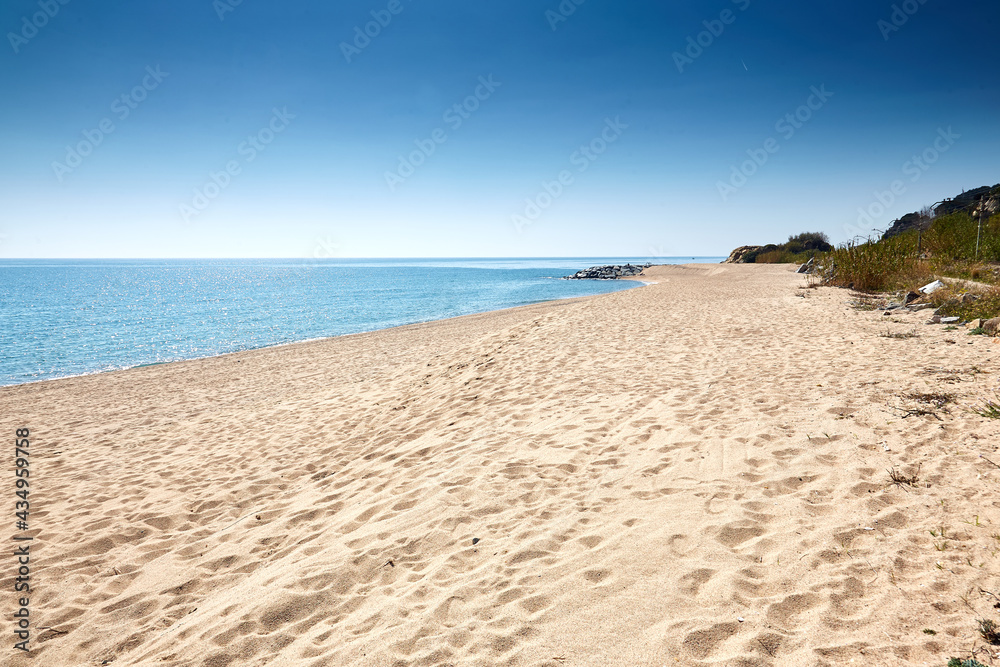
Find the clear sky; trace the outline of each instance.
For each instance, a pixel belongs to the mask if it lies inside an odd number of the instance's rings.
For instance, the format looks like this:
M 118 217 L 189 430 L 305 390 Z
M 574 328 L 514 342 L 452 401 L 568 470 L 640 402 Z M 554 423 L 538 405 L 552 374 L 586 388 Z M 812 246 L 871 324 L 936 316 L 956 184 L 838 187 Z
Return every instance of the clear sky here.
M 620 0 L 508 0 L 490 3 L 449 0 L 339 0 L 335 2 L 241 0 L 7 0 L 0 11 L 0 116 L 0 257 L 409 257 L 726 255 L 736 245 L 783 241 L 791 232 L 825 231 L 837 242 L 869 229 L 884 229 L 898 216 L 973 187 L 1000 182 L 999 3 L 932 0 L 805 2 L 766 0 L 696 0 L 680 3 Z

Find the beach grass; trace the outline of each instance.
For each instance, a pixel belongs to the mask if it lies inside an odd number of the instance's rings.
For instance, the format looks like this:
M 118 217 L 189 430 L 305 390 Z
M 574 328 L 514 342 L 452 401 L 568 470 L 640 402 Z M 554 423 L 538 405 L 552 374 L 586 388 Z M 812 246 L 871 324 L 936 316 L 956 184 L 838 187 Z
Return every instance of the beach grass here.
M 954 279 L 948 286 L 920 299 L 935 306 L 937 313 L 945 317 L 957 316 L 963 322 L 1000 316 L 1000 213 L 982 221 L 981 232 L 979 221 L 965 212 L 938 217 L 924 232 L 910 231 L 894 236 L 849 242 L 816 257 L 818 280 L 821 285 L 849 288 L 859 293 L 872 295 L 910 292 L 938 279 Z

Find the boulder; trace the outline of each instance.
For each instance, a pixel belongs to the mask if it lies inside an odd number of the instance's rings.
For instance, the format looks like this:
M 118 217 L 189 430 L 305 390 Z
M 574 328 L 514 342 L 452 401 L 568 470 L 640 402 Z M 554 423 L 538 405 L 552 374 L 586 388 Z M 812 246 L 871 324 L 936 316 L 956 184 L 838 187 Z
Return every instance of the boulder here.
M 646 268 L 652 266 L 649 262 L 644 265 L 613 265 L 592 267 L 588 269 L 582 270 L 571 276 L 564 277 L 564 279 L 577 280 L 610 280 L 641 275 Z
M 908 231 L 915 230 L 925 231 L 931 224 L 933 218 L 921 213 L 910 213 L 893 222 L 890 228 L 884 232 L 882 238 L 890 238 L 904 233 Z
M 993 318 L 984 322 L 982 327 L 987 335 L 994 336 L 998 335 L 1000 332 L 1000 317 L 996 317 L 998 318 Z
M 740 246 L 732 251 L 730 255 L 724 263 L 745 263 L 745 257 L 749 254 L 760 250 L 765 246 L 756 245 Z

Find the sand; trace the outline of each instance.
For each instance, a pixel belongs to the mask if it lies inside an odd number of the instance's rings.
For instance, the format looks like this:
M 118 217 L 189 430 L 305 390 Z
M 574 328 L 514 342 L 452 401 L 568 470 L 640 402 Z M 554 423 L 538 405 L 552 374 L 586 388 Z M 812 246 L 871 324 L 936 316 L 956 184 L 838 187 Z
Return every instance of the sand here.
M 998 387 L 998 341 L 924 324 L 926 313 L 892 316 L 850 309 L 846 290 L 803 288 L 807 281 L 784 266 L 692 266 L 649 269 L 654 285 L 611 294 L 209 359 L 1 389 L 2 429 L 32 429 L 33 658 L 12 650 L 13 559 L 3 562 L 4 665 L 345 665 L 397 667 L 408 665 L 937 665 L 975 649 L 988 665 L 975 619 L 1000 617 L 987 590 L 1000 595 L 1000 467 L 998 424 L 966 409 Z M 939 409 L 905 395 L 949 392 L 955 401 Z M 888 468 L 919 476 L 913 487 L 889 484 Z M 10 468 L 5 466 L 4 492 L 14 504 Z M 887 331 L 919 334 L 907 339 L 881 337 Z M 905 417 L 902 409 L 936 412 Z

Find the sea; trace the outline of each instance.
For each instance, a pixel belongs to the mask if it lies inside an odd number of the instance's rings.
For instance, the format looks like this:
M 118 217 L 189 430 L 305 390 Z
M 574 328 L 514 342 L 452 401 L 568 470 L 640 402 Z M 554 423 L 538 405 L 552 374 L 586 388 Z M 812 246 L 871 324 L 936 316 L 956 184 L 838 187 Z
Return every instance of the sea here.
M 725 258 L 629 258 L 440 259 L 38 260 L 0 259 L 0 386 L 4 386 L 203 357 L 369 331 L 541 302 L 632 289 L 642 284 L 634 281 L 560 280 L 581 269 L 608 264 L 719 262 Z

